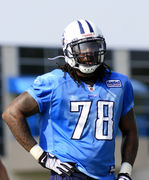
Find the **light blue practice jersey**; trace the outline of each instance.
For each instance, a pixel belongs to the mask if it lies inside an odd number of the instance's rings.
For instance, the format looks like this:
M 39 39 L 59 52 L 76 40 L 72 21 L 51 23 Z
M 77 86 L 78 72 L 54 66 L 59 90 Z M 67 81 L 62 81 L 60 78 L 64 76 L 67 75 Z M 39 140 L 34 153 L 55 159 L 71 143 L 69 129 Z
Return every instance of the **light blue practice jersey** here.
M 40 134 L 40 146 L 47 152 L 49 152 L 64 162 L 74 162 L 79 170 L 87 175 L 96 179 L 105 180 L 115 180 L 115 175 L 113 172 L 115 165 L 115 159 L 114 155 L 115 149 L 115 138 L 117 133 L 120 117 L 124 116 L 133 106 L 133 90 L 129 79 L 124 75 L 118 73 L 112 72 L 111 76 L 106 77 L 103 82 L 96 82 L 91 90 L 84 82 L 78 86 L 76 82 L 72 79 L 68 73 L 64 76 L 64 72 L 60 70 L 55 70 L 36 78 L 32 86 L 27 91 L 37 102 L 39 106 L 41 119 Z

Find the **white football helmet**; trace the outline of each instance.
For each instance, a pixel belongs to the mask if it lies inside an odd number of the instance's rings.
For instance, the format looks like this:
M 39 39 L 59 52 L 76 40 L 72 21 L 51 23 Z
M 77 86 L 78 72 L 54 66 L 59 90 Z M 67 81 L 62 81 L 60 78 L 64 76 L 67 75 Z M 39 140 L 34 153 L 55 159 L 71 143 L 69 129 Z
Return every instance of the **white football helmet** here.
M 104 55 L 106 51 L 106 45 L 105 40 L 101 32 L 91 21 L 84 20 L 80 19 L 82 20 L 78 20 L 74 21 L 67 26 L 64 31 L 62 39 L 63 49 L 64 54 L 65 58 L 65 62 L 69 64 L 72 67 L 78 69 L 83 73 L 91 73 L 95 71 L 100 65 L 104 60 Z

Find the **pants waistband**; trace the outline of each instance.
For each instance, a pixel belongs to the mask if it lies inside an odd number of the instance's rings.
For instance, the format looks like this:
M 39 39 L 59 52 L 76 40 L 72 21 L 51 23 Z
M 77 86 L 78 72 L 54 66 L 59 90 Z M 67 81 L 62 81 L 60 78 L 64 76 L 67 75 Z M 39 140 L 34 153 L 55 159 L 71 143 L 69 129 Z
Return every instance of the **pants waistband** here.
M 95 179 L 91 177 L 90 177 L 76 169 L 71 175 L 70 178 L 72 180 L 81 180 L 79 179 L 84 180 L 98 180 L 96 179 Z M 64 176 L 63 178 L 59 175 L 53 171 L 51 169 L 51 176 L 50 180 L 56 180 L 54 179 L 59 180 L 63 180 L 61 179 L 65 180 L 69 180 L 69 176 Z

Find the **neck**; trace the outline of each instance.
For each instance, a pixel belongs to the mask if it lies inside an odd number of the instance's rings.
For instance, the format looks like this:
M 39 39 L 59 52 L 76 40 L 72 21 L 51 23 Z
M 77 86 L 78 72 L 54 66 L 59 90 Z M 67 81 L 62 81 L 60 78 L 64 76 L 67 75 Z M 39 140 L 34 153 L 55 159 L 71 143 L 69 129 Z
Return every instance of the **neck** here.
M 97 79 L 98 75 L 97 77 L 95 73 L 89 74 L 83 74 L 83 76 L 81 72 L 82 77 L 81 75 L 80 77 L 80 73 L 77 73 L 78 77 L 79 75 L 80 80 L 89 85 L 92 86 L 95 84 L 98 78 Z

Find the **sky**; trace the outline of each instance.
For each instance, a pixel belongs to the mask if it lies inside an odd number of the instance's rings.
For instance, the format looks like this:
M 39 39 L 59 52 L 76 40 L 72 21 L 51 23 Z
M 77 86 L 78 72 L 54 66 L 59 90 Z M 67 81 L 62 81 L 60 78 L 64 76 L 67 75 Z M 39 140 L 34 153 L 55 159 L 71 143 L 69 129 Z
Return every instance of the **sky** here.
M 97 24 L 101 30 L 106 40 L 108 48 L 119 49 L 142 49 L 149 50 L 149 22 L 148 24 L 149 12 L 148 8 L 149 6 L 149 1 L 147 0 L 89 0 L 53 0 L 55 1 L 45 0 L 0 0 L 0 45 L 33 46 L 43 46 L 47 47 L 54 46 L 61 46 L 61 36 L 65 27 L 72 21 L 81 18 L 90 20 Z

